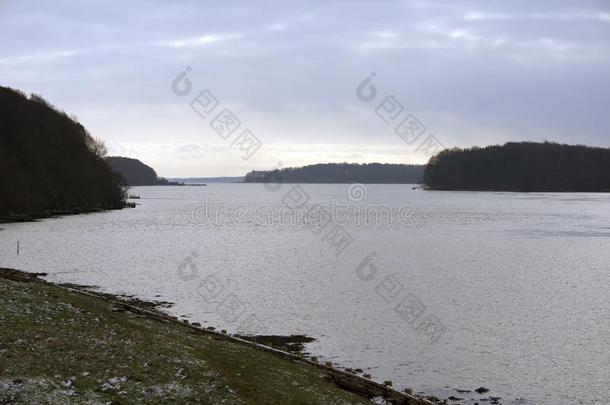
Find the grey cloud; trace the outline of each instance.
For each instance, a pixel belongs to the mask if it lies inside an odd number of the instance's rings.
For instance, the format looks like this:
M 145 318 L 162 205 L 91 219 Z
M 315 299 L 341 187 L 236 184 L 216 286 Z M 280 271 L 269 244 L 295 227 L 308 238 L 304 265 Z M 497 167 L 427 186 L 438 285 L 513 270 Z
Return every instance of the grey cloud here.
M 141 109 L 142 128 L 156 128 L 153 142 L 162 144 L 159 133 L 167 133 L 167 141 L 177 144 L 220 143 L 204 122 L 193 117 L 186 100 L 178 99 L 169 91 L 169 82 L 187 65 L 193 69 L 190 77 L 196 89 L 209 88 L 269 145 L 281 141 L 307 152 L 320 142 L 380 145 L 388 150 L 404 147 L 387 126 L 377 120 L 372 106 L 364 106 L 355 98 L 355 86 L 373 70 L 380 96 L 393 94 L 448 146 L 527 139 L 544 139 L 609 146 L 610 119 L 606 109 L 610 102 L 610 5 L 604 1 L 414 1 L 271 2 L 258 0 L 248 3 L 154 2 L 62 2 L 30 4 L 13 2 L 0 4 L 0 36 L 0 73 L 2 84 L 45 95 L 53 103 L 88 120 L 83 123 L 109 142 L 123 145 L 152 135 L 137 132 L 138 122 L 130 118 L 130 134 L 106 123 L 126 120 L 125 112 L 111 106 L 133 103 Z M 146 114 L 144 104 L 155 110 L 172 104 L 172 114 Z M 301 162 L 316 158 L 314 153 L 303 152 Z M 360 148 L 353 159 L 370 159 Z M 335 156 L 351 156 L 343 149 L 335 151 Z M 109 116 L 93 114 L 92 110 L 108 111 Z M 183 153 L 172 148 L 168 153 Z

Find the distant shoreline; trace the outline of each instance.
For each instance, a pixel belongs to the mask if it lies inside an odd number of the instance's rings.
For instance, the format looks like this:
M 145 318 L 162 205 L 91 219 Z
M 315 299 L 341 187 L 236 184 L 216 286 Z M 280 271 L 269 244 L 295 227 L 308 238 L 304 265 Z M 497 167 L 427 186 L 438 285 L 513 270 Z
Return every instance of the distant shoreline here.
M 547 190 L 541 189 L 531 190 L 509 189 L 481 189 L 469 188 L 449 189 L 439 188 L 423 187 L 422 189 L 426 191 L 458 192 L 479 192 L 502 193 L 554 193 L 561 194 L 574 193 L 583 194 L 587 193 L 596 194 L 610 193 L 610 190 L 582 191 L 584 190 Z
M 589 193 L 610 192 L 610 149 L 580 145 L 571 145 L 548 142 L 509 142 L 502 145 L 495 145 L 462 149 L 458 148 L 446 149 L 431 158 L 424 172 L 424 182 L 427 188 L 434 190 L 459 191 L 492 191 L 580 193 Z

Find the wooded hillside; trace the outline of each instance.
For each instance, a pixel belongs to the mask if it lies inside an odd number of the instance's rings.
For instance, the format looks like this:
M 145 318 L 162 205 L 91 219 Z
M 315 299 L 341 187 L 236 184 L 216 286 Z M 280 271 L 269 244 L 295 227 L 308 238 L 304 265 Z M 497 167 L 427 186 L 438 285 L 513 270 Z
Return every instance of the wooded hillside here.
M 0 217 L 32 217 L 49 215 L 57 211 L 70 211 L 123 208 L 124 204 L 124 191 L 121 186 L 123 180 L 121 176 L 111 171 L 103 159 L 106 150 L 102 142 L 93 138 L 77 120 L 52 106 L 41 97 L 36 95 L 27 96 L 19 91 L 0 86 Z

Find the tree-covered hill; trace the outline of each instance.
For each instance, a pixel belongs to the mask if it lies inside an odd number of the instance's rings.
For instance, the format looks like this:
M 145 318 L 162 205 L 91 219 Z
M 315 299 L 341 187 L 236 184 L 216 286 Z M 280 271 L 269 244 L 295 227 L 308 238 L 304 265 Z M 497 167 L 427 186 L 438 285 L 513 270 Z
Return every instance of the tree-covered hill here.
M 133 186 L 156 185 L 158 177 L 154 169 L 148 166 L 136 159 L 117 156 L 107 157 L 105 159 L 112 170 L 122 174 L 126 180 L 128 185 Z
M 163 178 L 159 178 L 153 168 L 141 162 L 140 160 L 126 157 L 115 156 L 111 157 L 106 157 L 105 160 L 111 169 L 121 174 L 126 179 L 128 186 L 171 185 L 182 185 L 181 183 L 175 182 L 171 182 Z
M 76 119 L 55 108 L 38 95 L 27 96 L 19 91 L 0 86 L 0 217 L 9 218 L 45 216 L 57 212 L 123 208 L 124 204 L 124 193 L 121 176 L 111 171 L 103 159 L 106 150 L 102 142 L 93 138 Z
M 427 188 L 439 190 L 487 190 L 510 191 L 560 191 L 589 192 L 610 191 L 610 149 L 552 143 L 510 142 L 502 146 L 498 145 L 483 148 L 455 149 L 444 150 L 430 160 L 425 171 L 424 180 Z
M 424 165 L 388 164 L 373 163 L 369 164 L 332 163 L 310 165 L 297 168 L 287 168 L 271 171 L 250 171 L 243 181 L 253 183 L 267 182 L 304 183 L 405 183 L 410 184 L 419 183 L 423 180 Z

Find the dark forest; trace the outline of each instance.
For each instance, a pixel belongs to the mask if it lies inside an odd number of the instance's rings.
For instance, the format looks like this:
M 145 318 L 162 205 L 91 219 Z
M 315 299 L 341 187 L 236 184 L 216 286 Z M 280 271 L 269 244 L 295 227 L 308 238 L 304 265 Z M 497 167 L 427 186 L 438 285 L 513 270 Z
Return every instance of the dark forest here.
M 115 209 L 124 207 L 125 195 L 122 176 L 111 171 L 103 158 L 106 153 L 105 144 L 91 136 L 78 120 L 55 108 L 41 97 L 36 95 L 27 96 L 19 91 L 0 86 L 0 217 L 25 218 L 45 216 L 61 213 L 72 213 L 106 209 Z
M 274 183 L 358 183 L 404 183 L 408 184 L 419 183 L 423 180 L 424 165 L 388 164 L 373 163 L 369 164 L 334 163 L 318 164 L 295 168 L 287 168 L 269 171 L 252 171 L 247 174 L 244 181 L 255 183 L 265 182 Z
M 502 146 L 498 145 L 481 148 L 457 149 L 447 149 L 430 159 L 425 171 L 424 180 L 427 188 L 439 190 L 487 190 L 532 192 L 537 191 L 593 192 L 610 191 L 610 149 L 552 143 L 510 142 Z

